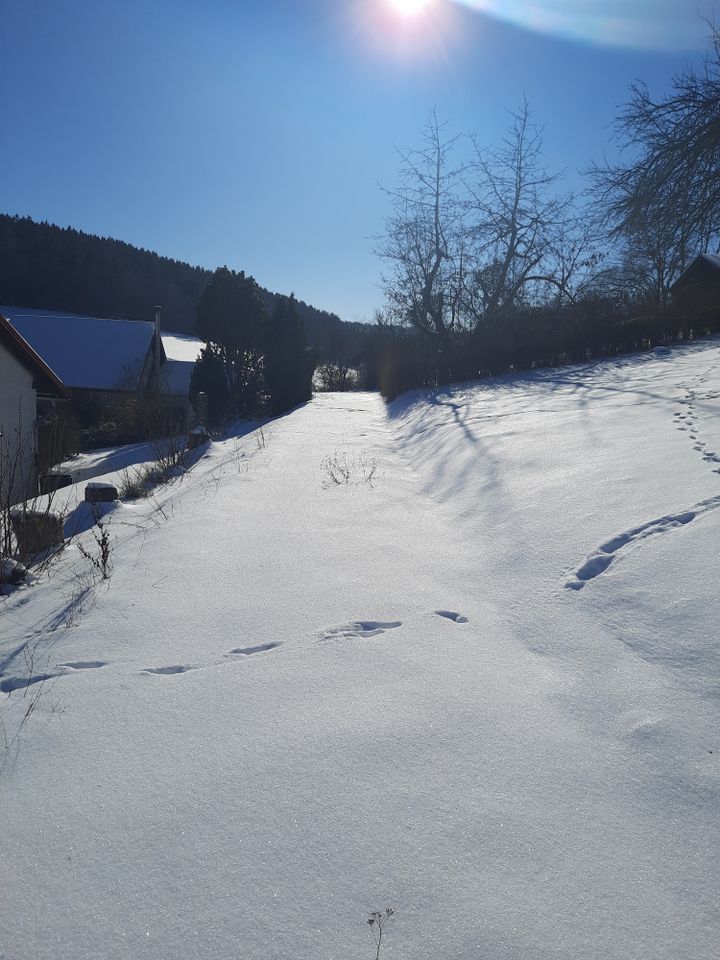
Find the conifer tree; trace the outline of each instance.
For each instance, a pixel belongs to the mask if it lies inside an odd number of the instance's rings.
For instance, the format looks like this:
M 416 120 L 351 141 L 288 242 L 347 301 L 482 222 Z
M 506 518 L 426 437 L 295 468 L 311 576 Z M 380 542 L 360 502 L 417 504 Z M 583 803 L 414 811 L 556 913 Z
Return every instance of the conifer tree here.
M 225 371 L 230 409 L 234 412 L 246 414 L 256 411 L 262 387 L 262 363 L 263 329 L 267 318 L 260 289 L 253 278 L 224 267 L 217 269 L 203 291 L 197 307 L 197 334 L 213 347 L 213 355 L 221 360 Z
M 265 356 L 264 360 L 265 378 L 270 395 L 271 408 L 274 413 L 281 413 L 310 399 L 312 395 L 312 378 L 314 371 L 314 359 L 307 345 L 296 299 L 293 294 L 289 297 L 278 297 L 272 314 L 265 327 Z
M 190 389 L 190 394 L 193 398 L 200 392 L 206 393 L 208 397 L 208 413 L 211 422 L 217 422 L 228 412 L 229 406 L 228 386 L 224 363 L 216 348 L 211 344 L 203 348 L 193 370 Z

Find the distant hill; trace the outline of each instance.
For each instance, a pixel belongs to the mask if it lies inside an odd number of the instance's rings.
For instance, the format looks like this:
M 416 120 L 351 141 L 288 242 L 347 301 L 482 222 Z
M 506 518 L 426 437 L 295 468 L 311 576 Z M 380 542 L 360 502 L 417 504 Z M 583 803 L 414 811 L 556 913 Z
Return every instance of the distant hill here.
M 201 292 L 211 275 L 211 271 L 115 240 L 18 216 L 0 214 L 0 302 L 19 306 L 60 310 L 93 316 L 152 320 L 154 304 L 163 305 L 163 328 L 190 334 L 195 333 L 195 308 Z M 337 315 L 316 308 L 299 300 L 300 308 L 309 342 L 319 346 L 348 328 Z M 269 310 L 276 294 L 264 290 Z

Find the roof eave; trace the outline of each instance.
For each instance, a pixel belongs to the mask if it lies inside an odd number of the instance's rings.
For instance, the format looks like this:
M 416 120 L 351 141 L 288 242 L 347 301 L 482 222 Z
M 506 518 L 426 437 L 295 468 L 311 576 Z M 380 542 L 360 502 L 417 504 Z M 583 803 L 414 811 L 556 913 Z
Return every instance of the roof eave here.
M 65 386 L 59 377 L 16 329 L 3 314 L 0 314 L 0 335 L 4 335 L 6 343 L 8 343 L 16 357 L 34 376 L 34 387 L 46 395 L 55 396 L 66 399 L 69 395 Z M 42 390 L 42 384 L 48 389 Z

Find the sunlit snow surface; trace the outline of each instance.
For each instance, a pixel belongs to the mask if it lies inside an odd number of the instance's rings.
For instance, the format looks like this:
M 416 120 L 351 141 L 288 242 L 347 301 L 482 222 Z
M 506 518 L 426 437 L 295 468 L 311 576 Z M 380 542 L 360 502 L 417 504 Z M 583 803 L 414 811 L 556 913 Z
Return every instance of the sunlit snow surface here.
M 203 341 L 196 337 L 178 333 L 162 333 L 162 340 L 167 359 L 174 361 L 194 363 L 199 357 L 202 349 L 205 345 Z
M 720 810 L 717 547 L 720 525 L 720 350 L 717 342 L 657 355 L 403 396 L 387 412 L 375 394 L 326 395 L 257 431 L 210 446 L 186 476 L 151 499 L 119 504 L 110 515 L 113 571 L 109 582 L 83 595 L 88 563 L 72 544 L 49 573 L 0 604 L 0 709 L 11 740 L 30 701 L 35 703 L 0 773 L 2 949 L 11 960 L 158 958 L 364 958 L 375 955 L 366 918 L 370 910 L 394 906 L 385 956 L 517 960 L 715 960 L 720 940 L 718 818 Z M 333 483 L 327 464 L 341 458 L 350 482 Z M 145 454 L 130 450 L 108 457 L 111 469 Z M 102 456 L 84 464 L 96 475 Z

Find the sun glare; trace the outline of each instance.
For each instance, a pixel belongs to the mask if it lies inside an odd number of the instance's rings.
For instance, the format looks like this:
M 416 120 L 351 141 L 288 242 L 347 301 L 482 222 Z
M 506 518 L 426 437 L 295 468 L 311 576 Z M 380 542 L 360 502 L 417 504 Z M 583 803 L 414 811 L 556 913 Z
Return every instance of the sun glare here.
M 347 0 L 346 8 L 352 18 L 357 35 L 358 46 L 373 55 L 378 54 L 384 59 L 390 58 L 399 64 L 424 63 L 439 63 L 448 64 L 450 60 L 449 50 L 455 51 L 463 39 L 458 28 L 461 21 L 461 6 L 448 0 Z
M 391 6 L 395 8 L 400 14 L 407 16 L 412 16 L 421 12 L 424 8 L 428 7 L 432 0 L 390 0 Z

